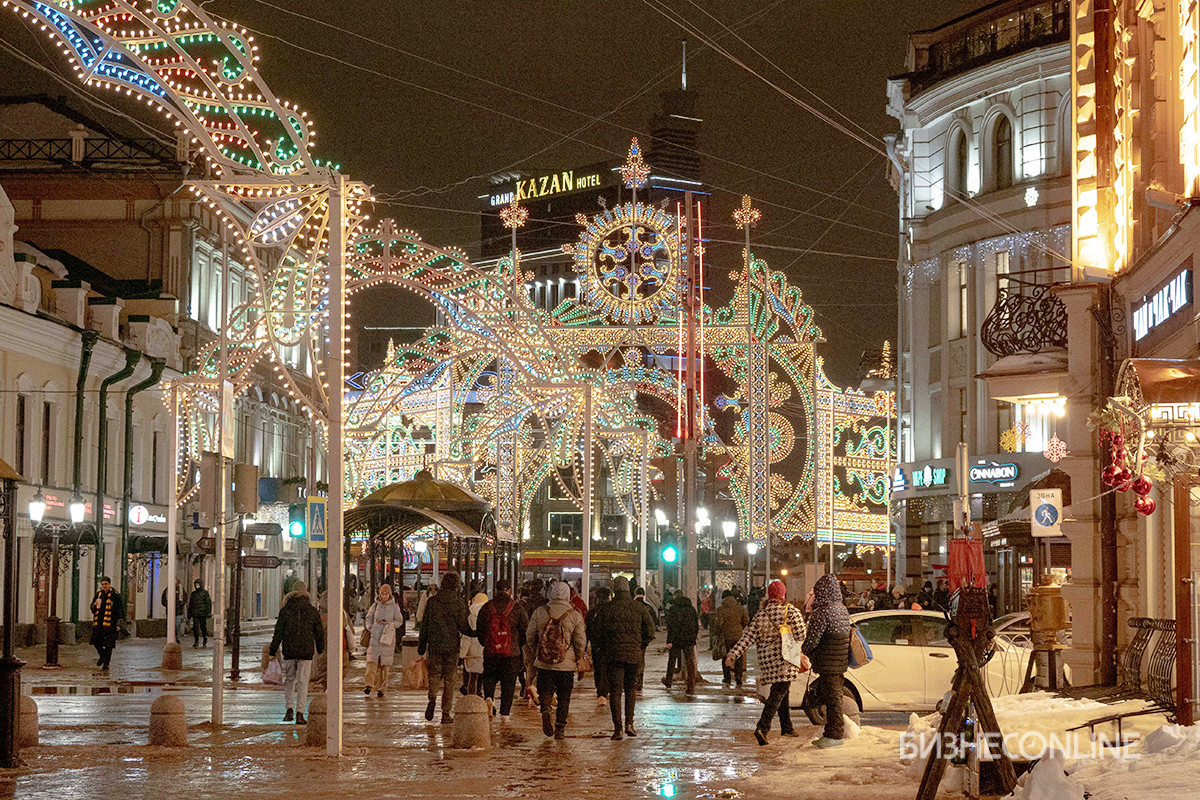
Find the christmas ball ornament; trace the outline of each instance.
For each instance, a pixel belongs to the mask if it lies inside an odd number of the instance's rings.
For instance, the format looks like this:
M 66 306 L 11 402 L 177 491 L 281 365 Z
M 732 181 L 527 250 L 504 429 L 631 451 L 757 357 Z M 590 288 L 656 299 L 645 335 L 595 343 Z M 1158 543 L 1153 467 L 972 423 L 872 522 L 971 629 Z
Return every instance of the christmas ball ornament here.
M 1114 464 L 1107 467 L 1102 471 L 1102 480 L 1105 485 L 1109 487 L 1115 486 L 1122 469 Z
M 1156 507 L 1155 501 L 1151 498 L 1147 496 L 1139 496 L 1135 502 L 1135 508 L 1138 513 L 1144 516 L 1148 516 L 1154 512 Z
M 1115 487 L 1119 492 L 1127 492 L 1131 488 L 1134 476 L 1131 470 L 1127 468 L 1123 468 L 1118 475 Z
M 1114 448 L 1113 455 L 1113 462 L 1124 462 L 1127 458 L 1128 454 L 1125 448 L 1121 447 L 1122 448 Z
M 1153 485 L 1150 479 L 1146 475 L 1142 474 L 1135 479 L 1132 484 L 1132 488 L 1135 493 L 1141 497 L 1148 495 L 1152 489 Z
M 1114 433 L 1112 437 L 1112 442 L 1114 447 L 1122 447 L 1125 442 L 1124 436 L 1119 433 Z

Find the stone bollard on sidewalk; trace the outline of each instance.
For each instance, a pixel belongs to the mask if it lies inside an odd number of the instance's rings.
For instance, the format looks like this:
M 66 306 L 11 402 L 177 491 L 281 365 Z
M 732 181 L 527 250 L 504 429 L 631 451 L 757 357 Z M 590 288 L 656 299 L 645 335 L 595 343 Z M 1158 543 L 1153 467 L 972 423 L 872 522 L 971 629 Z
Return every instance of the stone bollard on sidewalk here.
M 326 733 L 327 717 L 326 713 L 327 703 L 326 695 L 322 693 L 313 697 L 309 703 L 304 742 L 304 746 L 324 747 L 326 743 Z
M 154 746 L 182 747 L 187 746 L 187 724 L 184 704 L 181 698 L 172 694 L 163 694 L 152 703 L 148 744 Z
M 458 697 L 454 707 L 454 715 L 452 739 L 452 747 L 456 749 L 491 748 L 490 729 L 490 717 L 486 701 L 477 695 L 471 694 Z
M 19 715 L 17 735 L 17 742 L 19 747 L 29 747 L 39 745 L 38 707 L 32 697 L 22 695 L 19 701 Z
M 182 652 L 180 644 L 176 642 L 169 642 L 164 646 L 162 655 L 161 668 L 167 670 L 183 670 Z

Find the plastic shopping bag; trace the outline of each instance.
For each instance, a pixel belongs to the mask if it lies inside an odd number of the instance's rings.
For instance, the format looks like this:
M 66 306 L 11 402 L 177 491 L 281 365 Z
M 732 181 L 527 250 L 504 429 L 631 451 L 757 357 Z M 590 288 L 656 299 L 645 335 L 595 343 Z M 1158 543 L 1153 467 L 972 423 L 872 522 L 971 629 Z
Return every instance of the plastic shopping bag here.
M 402 674 L 401 687 L 404 689 L 422 689 L 428 687 L 428 675 L 427 660 L 422 656 L 403 669 Z
M 268 664 L 263 676 L 263 683 L 265 684 L 278 686 L 284 684 L 281 665 L 278 659 L 272 659 Z
M 806 659 L 802 651 L 801 645 L 794 637 L 791 627 L 785 624 L 779 626 L 779 631 L 781 638 L 781 653 L 783 660 L 799 668 L 803 671 L 806 667 L 805 666 Z

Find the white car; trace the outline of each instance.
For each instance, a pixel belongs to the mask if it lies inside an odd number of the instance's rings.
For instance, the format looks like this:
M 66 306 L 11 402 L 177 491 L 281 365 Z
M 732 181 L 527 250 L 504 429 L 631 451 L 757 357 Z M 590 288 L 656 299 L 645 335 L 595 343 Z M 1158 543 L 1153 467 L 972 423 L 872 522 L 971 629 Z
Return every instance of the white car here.
M 939 611 L 883 610 L 851 615 L 870 646 L 874 657 L 869 664 L 845 673 L 845 685 L 862 711 L 931 711 L 949 690 L 957 664 L 956 654 L 945 637 L 946 619 Z M 987 686 L 992 697 L 1017 693 L 1021 687 L 1030 651 L 998 636 L 995 642 L 995 654 L 985 669 Z M 793 705 L 799 705 L 808 676 L 794 682 L 790 698 Z

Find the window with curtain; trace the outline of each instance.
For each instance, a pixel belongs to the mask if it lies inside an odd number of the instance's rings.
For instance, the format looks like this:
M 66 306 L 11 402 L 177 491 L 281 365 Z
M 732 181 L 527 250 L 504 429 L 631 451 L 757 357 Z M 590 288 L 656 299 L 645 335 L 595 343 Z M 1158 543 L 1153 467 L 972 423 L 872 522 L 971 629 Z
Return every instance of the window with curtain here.
M 1003 189 L 1013 185 L 1013 133 L 1011 123 L 1007 117 L 1002 115 L 997 121 L 993 130 L 993 144 L 995 189 Z

